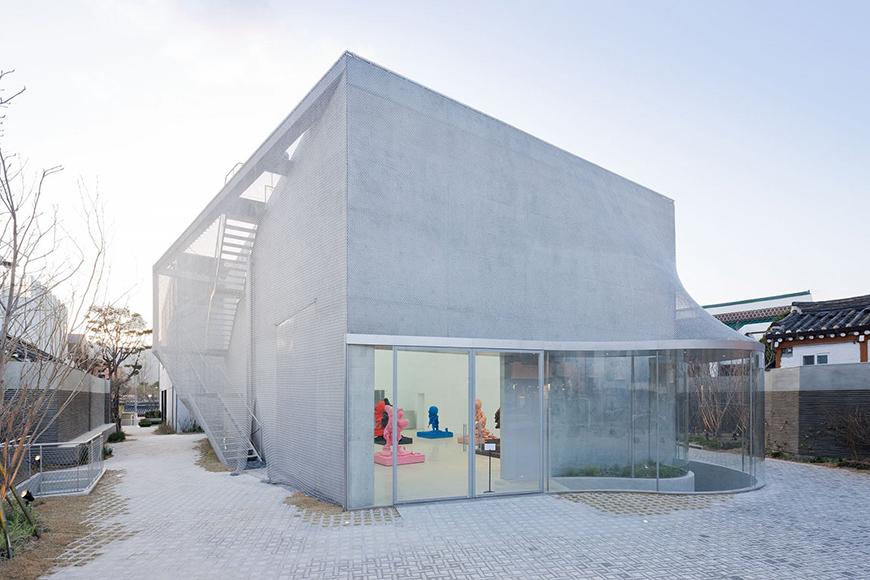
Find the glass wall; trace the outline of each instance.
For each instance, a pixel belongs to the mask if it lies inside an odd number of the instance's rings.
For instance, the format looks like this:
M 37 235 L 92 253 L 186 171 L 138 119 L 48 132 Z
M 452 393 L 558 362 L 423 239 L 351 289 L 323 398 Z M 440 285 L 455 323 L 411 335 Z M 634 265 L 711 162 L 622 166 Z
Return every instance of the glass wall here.
M 686 353 L 686 377 L 688 388 L 689 428 L 689 466 L 695 474 L 695 491 L 715 491 L 750 487 L 756 484 L 756 464 L 763 459 L 763 449 L 753 449 L 753 400 L 763 401 L 763 384 L 753 380 L 752 364 L 753 354 L 747 351 L 725 350 L 693 350 Z M 763 425 L 763 416 L 759 418 Z
M 763 368 L 759 353 L 744 350 L 694 349 L 619 351 L 497 351 L 470 349 L 417 349 L 350 345 L 348 349 L 348 506 L 363 507 L 409 501 L 543 491 L 627 490 L 689 493 L 746 489 L 763 484 L 764 418 Z
M 692 491 L 692 478 L 687 465 L 687 436 L 685 426 L 685 410 L 678 405 L 678 400 L 685 404 L 685 396 L 680 393 L 679 353 L 640 352 L 547 352 L 547 387 L 549 391 L 549 490 L 554 491 L 570 491 L 594 489 L 631 489 L 653 491 Z
M 469 437 L 469 356 L 466 352 L 397 350 L 397 402 L 400 439 L 397 446 L 396 464 L 398 500 L 403 501 L 445 498 L 466 497 L 469 493 L 469 461 L 468 457 Z
M 538 353 L 500 352 L 478 352 L 475 356 L 475 418 L 474 422 L 475 494 L 480 495 L 496 493 L 541 491 L 541 452 L 542 446 L 541 413 L 541 396 Z

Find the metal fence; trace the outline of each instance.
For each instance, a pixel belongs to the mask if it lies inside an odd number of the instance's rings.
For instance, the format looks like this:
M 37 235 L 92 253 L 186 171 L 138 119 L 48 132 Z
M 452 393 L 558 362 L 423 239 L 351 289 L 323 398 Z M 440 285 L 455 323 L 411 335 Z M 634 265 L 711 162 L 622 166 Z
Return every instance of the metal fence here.
M 88 493 L 97 482 L 104 472 L 103 450 L 104 442 L 103 434 L 99 434 L 86 441 L 57 443 L 29 443 L 25 445 L 25 459 L 19 471 L 17 487 L 21 490 L 28 490 L 35 496 L 66 495 Z

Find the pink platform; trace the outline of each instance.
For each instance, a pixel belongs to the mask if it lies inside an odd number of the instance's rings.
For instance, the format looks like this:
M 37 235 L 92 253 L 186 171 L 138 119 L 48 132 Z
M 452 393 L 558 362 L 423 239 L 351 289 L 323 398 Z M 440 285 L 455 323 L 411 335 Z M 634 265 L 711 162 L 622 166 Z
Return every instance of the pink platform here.
M 403 465 L 408 464 L 421 463 L 425 461 L 425 455 L 422 453 L 406 451 L 403 447 L 399 446 L 397 456 L 397 465 Z M 386 448 L 381 451 L 374 453 L 374 459 L 375 463 L 386 466 L 392 466 L 392 450 Z
M 421 463 L 425 461 L 425 456 L 423 453 L 407 451 L 403 446 L 397 446 L 397 464 L 402 465 L 406 464 Z M 375 463 L 386 466 L 391 466 L 393 457 L 391 444 L 385 444 L 382 450 L 375 453 L 374 458 Z M 409 422 L 404 416 L 403 409 L 399 408 L 396 421 L 397 431 L 397 440 L 401 440 L 402 436 L 402 430 L 408 427 Z M 387 442 L 392 442 L 392 420 L 393 406 L 387 405 L 384 409 L 388 416 L 388 421 L 384 431 L 384 437 Z

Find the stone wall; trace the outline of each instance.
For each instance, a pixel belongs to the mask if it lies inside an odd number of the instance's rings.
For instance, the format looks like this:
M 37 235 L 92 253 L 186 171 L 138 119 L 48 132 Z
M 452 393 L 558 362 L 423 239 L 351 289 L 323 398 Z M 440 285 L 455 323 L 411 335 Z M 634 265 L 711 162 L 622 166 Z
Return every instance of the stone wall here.
M 775 369 L 766 372 L 765 382 L 767 447 L 771 450 L 778 450 L 801 455 L 849 458 L 854 454 L 847 441 L 837 429 L 846 417 L 857 412 L 870 414 L 870 364 L 864 363 L 825 365 Z M 870 449 L 864 448 L 858 452 L 865 457 L 870 456 Z

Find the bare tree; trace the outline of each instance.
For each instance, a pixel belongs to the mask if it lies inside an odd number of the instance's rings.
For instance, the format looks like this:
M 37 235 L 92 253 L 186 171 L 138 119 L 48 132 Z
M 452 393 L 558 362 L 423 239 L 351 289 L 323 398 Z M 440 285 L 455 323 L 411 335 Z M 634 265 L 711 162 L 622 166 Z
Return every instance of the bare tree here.
M 141 315 L 132 311 L 128 308 L 111 305 L 92 306 L 87 318 L 88 337 L 96 349 L 96 356 L 104 366 L 106 376 L 110 381 L 112 416 L 117 432 L 121 432 L 120 398 L 121 390 L 140 371 L 139 357 L 146 347 L 145 339 L 151 332 L 146 326 Z
M 852 459 L 857 461 L 870 456 L 870 410 L 857 406 L 845 412 L 830 413 L 828 420 L 830 430 L 835 437 L 848 448 Z
M 0 521 L 7 558 L 12 556 L 12 549 L 6 518 L 6 505 L 13 507 L 13 498 L 28 520 L 30 515 L 14 487 L 26 455 L 26 444 L 42 435 L 57 415 L 48 416 L 50 402 L 62 412 L 81 385 L 76 380 L 67 345 L 69 331 L 81 327 L 103 273 L 104 244 L 101 213 L 94 198 L 84 203 L 79 232 L 72 236 L 59 218 L 58 211 L 47 203 L 45 186 L 50 177 L 61 170 L 59 166 L 32 173 L 0 141 L 0 317 L 0 465 Z M 0 91 L 0 107 L 4 108 L 25 91 L 21 88 L 5 98 Z M 68 291 L 70 300 L 63 301 L 57 296 Z M 12 71 L 0 71 L 1 81 Z M 66 398 L 59 400 L 59 392 L 66 393 Z
M 748 429 L 749 409 L 747 393 L 749 366 L 748 359 L 695 363 L 690 373 L 690 394 L 694 400 L 692 406 L 695 413 L 693 420 L 694 427 L 701 427 L 707 436 L 717 438 L 726 430 L 732 430 L 735 437 L 744 435 Z

